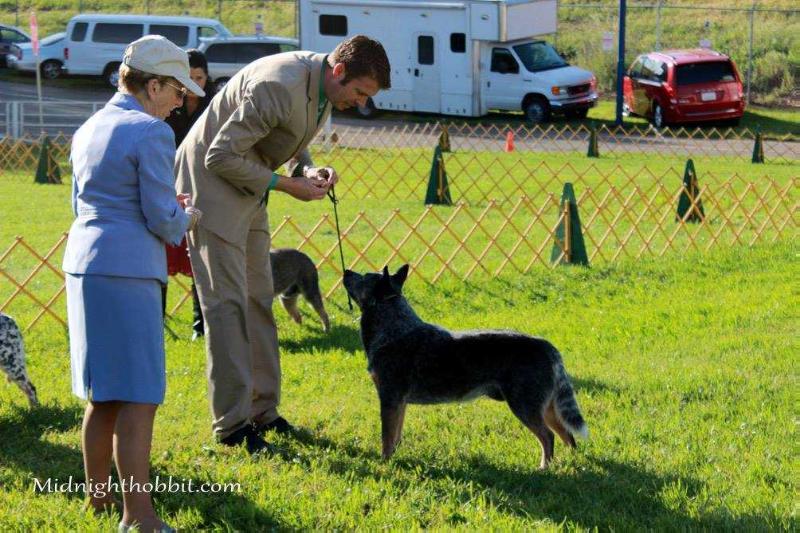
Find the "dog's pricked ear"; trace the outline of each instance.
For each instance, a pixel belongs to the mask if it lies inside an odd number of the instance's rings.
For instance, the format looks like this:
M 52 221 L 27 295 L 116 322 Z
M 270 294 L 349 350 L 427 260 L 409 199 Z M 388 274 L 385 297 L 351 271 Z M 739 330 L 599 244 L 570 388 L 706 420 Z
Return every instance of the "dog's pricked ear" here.
M 389 271 L 388 270 L 388 266 L 384 266 L 382 273 L 383 277 L 387 278 L 390 277 Z
M 409 269 L 409 265 L 405 264 L 398 269 L 396 273 L 392 277 L 393 283 L 398 289 L 402 287 L 406 280 L 408 275 Z

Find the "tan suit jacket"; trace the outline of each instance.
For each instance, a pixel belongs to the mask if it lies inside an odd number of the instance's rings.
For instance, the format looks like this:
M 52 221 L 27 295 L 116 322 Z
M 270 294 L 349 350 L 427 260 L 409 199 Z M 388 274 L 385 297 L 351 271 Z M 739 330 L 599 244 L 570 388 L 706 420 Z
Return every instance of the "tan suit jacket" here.
M 318 122 L 319 85 L 324 55 L 303 51 L 279 54 L 259 59 L 238 72 L 214 98 L 207 109 L 193 126 L 178 150 L 176 158 L 177 192 L 191 193 L 194 204 L 204 213 L 200 225 L 231 243 L 242 244 L 246 242 L 251 220 L 263 206 L 261 200 L 269 184 L 273 172 L 290 159 L 298 158 L 309 164 L 306 148 L 330 113 L 331 105 L 327 104 Z

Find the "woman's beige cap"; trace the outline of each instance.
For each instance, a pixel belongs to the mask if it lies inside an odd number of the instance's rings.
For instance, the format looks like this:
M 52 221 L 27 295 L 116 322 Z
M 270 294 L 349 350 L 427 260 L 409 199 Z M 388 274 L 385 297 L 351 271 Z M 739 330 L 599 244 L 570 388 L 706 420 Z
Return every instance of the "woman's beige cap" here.
M 175 77 L 187 90 L 200 97 L 206 96 L 204 92 L 190 77 L 190 70 L 188 56 L 186 52 L 164 37 L 159 35 L 147 35 L 129 44 L 124 53 L 123 63 L 131 67 L 144 72 L 158 75 Z

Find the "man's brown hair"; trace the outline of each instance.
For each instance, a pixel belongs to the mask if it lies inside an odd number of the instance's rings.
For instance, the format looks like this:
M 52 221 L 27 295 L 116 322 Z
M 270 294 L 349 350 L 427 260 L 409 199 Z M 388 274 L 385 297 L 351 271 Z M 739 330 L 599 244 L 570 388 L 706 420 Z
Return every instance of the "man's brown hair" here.
M 345 77 L 341 83 L 345 84 L 351 80 L 366 76 L 375 80 L 378 84 L 380 89 L 385 90 L 391 88 L 390 75 L 390 64 L 384 48 L 379 42 L 364 35 L 357 35 L 340 43 L 328 58 L 330 64 L 343 63 L 345 67 Z

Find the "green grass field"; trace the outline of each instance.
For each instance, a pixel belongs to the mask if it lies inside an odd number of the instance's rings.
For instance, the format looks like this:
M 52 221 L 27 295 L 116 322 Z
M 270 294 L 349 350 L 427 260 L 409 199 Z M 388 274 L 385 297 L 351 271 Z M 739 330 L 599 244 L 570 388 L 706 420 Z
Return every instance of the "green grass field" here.
M 296 326 L 277 305 L 284 377 L 282 414 L 305 430 L 302 439 L 273 438 L 281 453 L 253 463 L 243 451 L 219 448 L 210 438 L 203 346 L 189 342 L 190 312 L 185 306 L 169 324 L 184 338 L 167 341 L 168 395 L 157 416 L 152 457 L 153 476 L 185 483 L 239 483 L 239 490 L 223 493 L 157 493 L 157 509 L 171 525 L 190 530 L 397 529 L 523 530 L 540 529 L 659 529 L 796 530 L 797 459 L 796 430 L 798 327 L 798 254 L 796 239 L 785 238 L 769 245 L 716 247 L 710 254 L 669 252 L 664 258 L 552 269 L 536 266 L 527 274 L 480 275 L 466 283 L 448 276 L 432 286 L 412 276 L 407 283 L 407 295 L 422 317 L 452 328 L 503 327 L 546 337 L 562 350 L 592 437 L 572 454 L 558 443 L 555 461 L 548 472 L 536 471 L 541 452 L 535 440 L 502 404 L 486 399 L 467 404 L 409 408 L 403 442 L 391 462 L 380 461 L 378 404 L 359 341 L 357 315 L 347 310 L 342 290 L 326 302 L 334 328 L 325 336 L 305 305 L 306 324 Z M 110 530 L 120 516 L 95 517 L 82 510 L 83 497 L 76 493 L 34 493 L 34 479 L 82 480 L 79 429 L 83 405 L 70 394 L 68 343 L 63 327 L 47 317 L 26 336 L 30 373 L 44 405 L 30 412 L 19 389 L 3 383 L 0 393 L 0 529 Z M 41 252 L 70 224 L 69 187 L 28 185 L 23 173 L 6 172 L 0 176 L 0 249 L 19 234 Z M 323 203 L 300 204 L 276 195 L 270 209 L 274 225 L 287 213 L 303 226 L 331 208 Z M 420 199 L 391 202 L 368 199 L 340 204 L 342 219 L 349 220 L 362 208 L 378 220 L 393 207 L 420 213 Z M 791 166 L 775 165 L 758 167 L 758 171 L 784 181 L 792 178 Z M 702 167 L 724 174 L 743 166 L 706 160 Z M 40 291 L 58 286 L 57 276 L 45 273 L 35 280 Z M 11 313 L 29 321 L 32 307 L 14 302 Z M 12 290 L 4 277 L 0 283 L 0 303 Z M 1 267 L 16 270 L 14 255 Z

